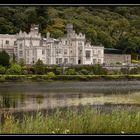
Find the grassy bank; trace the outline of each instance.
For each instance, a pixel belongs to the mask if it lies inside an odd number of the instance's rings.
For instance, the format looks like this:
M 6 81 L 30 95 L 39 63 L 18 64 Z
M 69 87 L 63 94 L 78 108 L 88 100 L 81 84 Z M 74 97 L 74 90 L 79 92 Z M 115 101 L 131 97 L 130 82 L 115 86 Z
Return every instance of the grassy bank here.
M 140 75 L 56 75 L 52 76 L 44 75 L 0 75 L 0 82 L 18 81 L 53 81 L 51 80 L 56 81 L 66 81 L 64 80 L 69 81 L 91 81 L 100 80 L 98 81 L 103 80 L 140 80 Z
M 3 134 L 7 133 L 10 134 L 36 134 L 40 133 L 51 134 L 125 134 L 140 133 L 140 114 L 139 112 L 135 112 L 130 109 L 126 110 L 116 110 L 110 113 L 102 113 L 96 110 L 87 108 L 78 113 L 77 111 L 68 110 L 64 112 L 58 110 L 51 115 L 48 115 L 44 116 L 40 113 L 38 113 L 33 117 L 29 117 L 25 116 L 22 122 L 21 122 L 10 115 L 5 115 L 5 122 L 2 127 L 1 125 L 0 133 Z

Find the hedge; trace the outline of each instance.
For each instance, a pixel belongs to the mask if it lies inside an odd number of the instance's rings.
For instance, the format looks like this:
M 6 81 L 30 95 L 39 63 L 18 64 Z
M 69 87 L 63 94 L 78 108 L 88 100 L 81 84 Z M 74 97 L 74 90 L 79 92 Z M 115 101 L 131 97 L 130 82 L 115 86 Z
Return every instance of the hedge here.
M 52 80 L 57 81 L 62 81 L 60 80 L 64 81 L 66 80 L 67 81 L 88 81 L 105 80 L 140 80 L 140 75 L 55 75 L 49 74 L 51 75 L 0 75 L 0 82 L 15 81 L 48 81 Z

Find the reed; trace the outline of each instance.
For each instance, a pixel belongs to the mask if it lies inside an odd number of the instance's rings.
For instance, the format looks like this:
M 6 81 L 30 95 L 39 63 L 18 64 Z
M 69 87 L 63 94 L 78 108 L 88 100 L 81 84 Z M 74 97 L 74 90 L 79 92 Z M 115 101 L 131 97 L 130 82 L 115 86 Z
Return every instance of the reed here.
M 40 112 L 37 112 L 35 116 L 29 116 L 25 115 L 22 121 L 18 119 L 15 119 L 14 116 L 13 116 L 9 114 L 5 114 L 5 119 L 3 124 L 0 128 L 0 133 L 3 134 L 56 134 L 131 134 L 140 133 L 140 112 L 136 111 L 135 111 L 130 108 L 126 110 L 123 109 L 119 110 L 115 109 L 114 111 L 108 113 L 106 112 L 101 112 L 95 109 L 86 107 L 81 111 L 67 109 L 66 111 L 62 111 L 58 110 L 53 113 L 50 115 L 45 114 L 45 115 Z

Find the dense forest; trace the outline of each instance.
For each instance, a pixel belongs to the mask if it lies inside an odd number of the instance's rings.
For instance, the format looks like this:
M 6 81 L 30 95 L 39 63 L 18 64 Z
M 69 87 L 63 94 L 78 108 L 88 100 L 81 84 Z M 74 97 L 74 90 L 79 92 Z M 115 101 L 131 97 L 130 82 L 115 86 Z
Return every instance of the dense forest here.
M 40 24 L 40 31 L 45 37 L 48 30 L 51 34 L 51 36 L 56 38 L 65 35 L 66 31 L 65 27 L 67 23 L 73 23 L 76 32 L 81 32 L 86 34 L 87 40 L 91 42 L 94 46 L 102 43 L 106 48 L 111 48 L 120 49 L 123 53 L 140 54 L 140 7 L 126 7 L 122 6 L 118 7 L 112 6 L 114 7 L 90 7 L 92 6 L 84 7 L 47 7 L 43 6 L 31 7 L 23 6 L 21 7 L 0 7 L 0 34 L 14 34 L 22 30 L 28 32 L 32 23 Z

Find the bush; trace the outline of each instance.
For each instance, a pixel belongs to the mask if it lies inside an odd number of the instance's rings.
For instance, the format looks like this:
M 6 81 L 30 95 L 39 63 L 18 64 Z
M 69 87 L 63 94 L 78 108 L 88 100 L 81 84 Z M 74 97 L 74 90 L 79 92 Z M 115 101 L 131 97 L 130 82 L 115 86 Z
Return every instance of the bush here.
M 90 72 L 86 69 L 82 69 L 79 73 L 79 74 L 84 75 L 88 75 L 89 73 Z
M 27 75 L 28 74 L 28 70 L 26 66 L 24 66 L 23 68 L 22 66 L 21 74 L 23 75 Z
M 73 68 L 69 69 L 66 71 L 67 76 L 68 75 L 76 75 L 77 74 L 74 68 L 72 69 Z
M 121 68 L 120 70 L 121 74 L 129 74 L 129 69 L 127 68 Z
M 53 72 L 49 72 L 47 75 L 49 80 L 50 79 L 51 79 L 55 77 L 55 74 Z
M 47 66 L 49 67 L 45 67 L 45 71 L 46 75 L 48 72 L 52 72 L 56 75 L 58 75 L 62 74 L 62 68 L 57 66 Z
M 55 72 L 56 75 L 58 75 L 62 74 L 62 68 L 58 67 L 56 67 Z
M 138 68 L 134 68 L 130 70 L 130 74 L 140 74 L 140 67 L 136 67 Z
M 33 67 L 27 67 L 27 73 L 30 74 L 35 74 L 35 68 Z
M 5 67 L 0 65 L 0 74 L 5 74 L 6 68 Z
M 95 65 L 94 65 L 92 70 L 93 72 L 93 74 L 98 75 L 107 75 L 108 71 L 107 69 L 102 67 L 101 65 L 97 64 Z
M 16 74 L 20 75 L 22 71 L 22 69 L 20 65 L 19 64 L 15 64 L 11 66 L 6 72 L 6 74 Z

